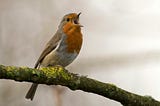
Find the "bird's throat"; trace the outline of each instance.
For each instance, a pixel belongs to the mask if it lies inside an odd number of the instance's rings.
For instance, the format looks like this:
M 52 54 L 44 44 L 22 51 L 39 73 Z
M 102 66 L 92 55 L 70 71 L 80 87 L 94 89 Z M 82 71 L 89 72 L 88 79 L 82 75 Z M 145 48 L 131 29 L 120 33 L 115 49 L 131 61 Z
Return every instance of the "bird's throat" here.
M 64 24 L 63 31 L 67 36 L 66 41 L 67 45 L 68 43 L 67 50 L 69 53 L 74 53 L 75 52 L 79 53 L 80 49 L 81 49 L 82 41 L 83 40 L 82 37 L 81 28 L 79 26 L 75 25 L 71 24 L 73 23 L 69 23 L 65 25 Z

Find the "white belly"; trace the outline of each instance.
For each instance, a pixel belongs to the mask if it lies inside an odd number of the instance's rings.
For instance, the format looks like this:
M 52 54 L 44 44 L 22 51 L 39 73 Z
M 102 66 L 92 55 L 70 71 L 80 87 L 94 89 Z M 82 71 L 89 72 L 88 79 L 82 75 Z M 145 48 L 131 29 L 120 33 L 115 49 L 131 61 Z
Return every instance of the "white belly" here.
M 53 51 L 47 55 L 43 60 L 41 64 L 41 65 L 45 67 L 50 66 L 60 65 L 64 67 L 65 67 L 71 63 L 72 63 L 75 58 L 76 58 L 78 54 L 76 52 L 74 53 L 68 53 L 64 52 L 66 53 L 62 52 Z

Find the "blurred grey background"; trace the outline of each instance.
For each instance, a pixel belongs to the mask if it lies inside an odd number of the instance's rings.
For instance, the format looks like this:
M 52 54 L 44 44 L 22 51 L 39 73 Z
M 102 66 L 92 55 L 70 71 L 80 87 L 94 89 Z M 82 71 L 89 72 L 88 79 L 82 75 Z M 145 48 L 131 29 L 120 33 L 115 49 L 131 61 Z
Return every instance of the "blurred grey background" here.
M 82 30 L 84 37 L 83 47 L 79 56 L 67 69 L 72 72 L 79 73 L 98 80 L 115 84 L 124 89 L 142 95 L 151 95 L 154 99 L 160 100 L 160 30 L 160 0 L 84 0 L 34 0 L 0 0 L 0 64 L 7 65 L 24 66 L 33 67 L 43 48 L 46 43 L 53 35 L 57 29 L 58 26 L 61 19 L 65 14 L 73 12 L 82 12 L 80 19 L 81 24 L 84 26 Z M 21 83 L 9 80 L 0 80 L 0 106 L 58 106 L 56 102 L 56 95 L 52 85 L 52 87 L 44 85 L 40 85 L 33 101 L 27 101 L 24 97 L 31 84 L 26 82 Z M 60 95 L 61 99 L 61 106 L 68 106 L 121 106 L 120 103 L 108 99 L 95 94 L 88 93 L 81 91 L 72 91 L 65 87 L 65 91 Z

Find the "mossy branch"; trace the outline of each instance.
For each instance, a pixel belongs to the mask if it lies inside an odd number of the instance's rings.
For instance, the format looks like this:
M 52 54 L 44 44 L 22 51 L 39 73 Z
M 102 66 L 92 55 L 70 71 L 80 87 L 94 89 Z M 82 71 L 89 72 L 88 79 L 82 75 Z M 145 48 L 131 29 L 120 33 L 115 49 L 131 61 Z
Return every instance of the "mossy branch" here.
M 160 106 L 160 102 L 158 101 L 157 101 L 151 97 L 147 96 L 142 96 L 129 92 L 117 87 L 114 85 L 113 84 L 105 83 L 89 78 L 88 78 L 85 76 L 80 76 L 77 74 L 71 73 L 67 71 L 67 70 L 60 66 L 50 67 L 46 68 L 42 68 L 38 70 L 36 69 L 26 67 L 6 66 L 0 65 L 0 79 L 11 79 L 16 81 L 20 81 L 32 82 L 41 84 L 54 85 L 60 85 L 65 86 L 71 89 L 72 90 L 82 90 L 82 91 L 94 93 L 105 97 L 119 102 L 123 105 L 126 106 Z

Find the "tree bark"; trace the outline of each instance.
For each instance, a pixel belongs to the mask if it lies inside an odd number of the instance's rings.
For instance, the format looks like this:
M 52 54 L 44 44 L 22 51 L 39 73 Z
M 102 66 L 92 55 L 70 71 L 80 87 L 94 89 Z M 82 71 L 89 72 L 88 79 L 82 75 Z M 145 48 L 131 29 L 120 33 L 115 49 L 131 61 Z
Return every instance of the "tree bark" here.
M 116 101 L 121 103 L 124 106 L 160 106 L 160 102 L 154 99 L 150 96 L 141 96 L 124 90 L 114 85 L 109 83 L 105 83 L 89 78 L 88 78 L 85 76 L 80 76 L 80 75 L 68 72 L 67 70 L 60 66 L 50 67 L 36 69 L 25 67 L 8 66 L 0 65 L 0 79 L 9 79 L 22 82 L 23 81 L 36 83 L 40 84 L 55 85 L 60 85 L 65 86 L 71 89 L 72 90 L 80 90 L 100 95 L 105 97 Z

